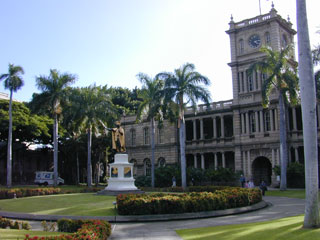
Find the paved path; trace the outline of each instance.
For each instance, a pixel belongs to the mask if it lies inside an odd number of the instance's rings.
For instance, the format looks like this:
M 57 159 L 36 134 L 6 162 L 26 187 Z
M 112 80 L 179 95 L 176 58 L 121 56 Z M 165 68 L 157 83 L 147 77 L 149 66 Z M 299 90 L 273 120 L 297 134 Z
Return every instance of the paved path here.
M 253 212 L 236 215 L 222 217 L 202 219 L 174 221 L 142 223 L 118 223 L 112 225 L 113 231 L 110 239 L 115 240 L 150 240 L 148 239 L 157 240 L 161 239 L 172 240 L 182 239 L 176 234 L 175 230 L 179 229 L 183 229 L 203 227 L 236 224 L 255 222 L 277 219 L 302 214 L 304 213 L 304 199 L 299 199 L 279 197 L 271 197 L 265 196 L 264 201 L 271 203 L 270 207 Z

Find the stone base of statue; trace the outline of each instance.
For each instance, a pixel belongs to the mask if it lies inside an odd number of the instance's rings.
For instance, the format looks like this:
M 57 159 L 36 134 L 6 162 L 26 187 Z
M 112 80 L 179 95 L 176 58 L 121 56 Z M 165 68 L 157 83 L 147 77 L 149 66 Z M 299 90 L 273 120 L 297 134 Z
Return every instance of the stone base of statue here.
M 108 186 L 103 190 L 97 193 L 99 194 L 110 195 L 115 195 L 127 193 L 145 193 L 136 187 L 134 183 L 135 179 L 133 177 L 133 164 L 128 162 L 128 154 L 123 154 L 117 153 L 116 155 L 115 153 L 115 158 L 114 163 L 110 163 L 110 177 L 108 181 Z

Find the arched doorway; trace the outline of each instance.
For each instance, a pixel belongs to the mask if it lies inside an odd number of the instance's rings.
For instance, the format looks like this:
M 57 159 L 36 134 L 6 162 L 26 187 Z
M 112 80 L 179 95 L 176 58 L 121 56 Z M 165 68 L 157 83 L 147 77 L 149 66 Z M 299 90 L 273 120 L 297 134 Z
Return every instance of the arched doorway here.
M 258 157 L 253 161 L 252 166 L 253 179 L 255 186 L 259 186 L 262 180 L 266 182 L 267 185 L 270 185 L 271 183 L 272 169 L 272 165 L 268 158 L 264 157 Z

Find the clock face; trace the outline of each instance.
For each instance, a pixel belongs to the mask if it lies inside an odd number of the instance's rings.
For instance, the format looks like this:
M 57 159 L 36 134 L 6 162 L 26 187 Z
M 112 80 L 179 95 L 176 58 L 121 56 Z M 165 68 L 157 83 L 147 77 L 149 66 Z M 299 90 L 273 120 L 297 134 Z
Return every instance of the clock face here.
M 256 34 L 255 34 L 251 36 L 248 41 L 250 47 L 255 48 L 259 47 L 261 42 L 260 36 Z

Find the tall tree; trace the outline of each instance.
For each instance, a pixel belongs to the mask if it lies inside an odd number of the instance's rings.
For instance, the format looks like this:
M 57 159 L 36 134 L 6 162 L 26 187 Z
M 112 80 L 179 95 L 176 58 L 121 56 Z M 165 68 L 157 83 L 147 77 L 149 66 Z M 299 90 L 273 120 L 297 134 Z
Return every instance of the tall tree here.
M 206 87 L 206 86 L 210 85 L 210 80 L 206 77 L 195 71 L 195 67 L 194 64 L 186 63 L 172 73 L 164 72 L 160 73 L 155 77 L 165 81 L 165 102 L 173 101 L 179 106 L 178 111 L 178 116 L 177 116 L 179 132 L 180 152 L 181 171 L 182 185 L 183 188 L 186 188 L 187 184 L 186 179 L 186 168 L 185 145 L 185 125 L 184 116 L 185 108 L 189 103 L 196 111 L 197 101 L 200 100 L 209 105 L 209 101 L 211 100 L 210 94 Z
M 293 105 L 297 104 L 298 98 L 298 80 L 296 70 L 296 63 L 293 59 L 292 54 L 293 49 L 291 45 L 289 45 L 280 51 L 275 51 L 268 47 L 264 47 L 260 50 L 266 54 L 265 58 L 261 61 L 259 61 L 250 66 L 249 72 L 252 74 L 253 70 L 258 70 L 267 75 L 267 77 L 264 81 L 262 87 L 262 105 L 266 108 L 269 104 L 269 99 L 272 89 L 275 88 L 278 94 L 278 99 L 280 111 L 280 147 L 281 169 L 281 175 L 280 190 L 286 190 L 287 186 L 286 175 L 288 160 L 287 135 L 286 116 L 286 107 L 289 102 Z
M 299 64 L 299 72 L 301 92 L 302 117 L 303 119 L 303 136 L 304 144 L 305 166 L 306 194 L 305 208 L 304 227 L 307 228 L 320 227 L 320 223 L 318 195 L 319 182 L 318 181 L 318 148 L 317 137 L 316 106 L 316 94 L 312 60 L 309 36 L 307 15 L 306 8 L 306 0 L 297 0 L 296 4 L 297 12 L 298 48 Z
M 286 107 L 288 103 L 295 105 L 298 101 L 298 80 L 296 66 L 297 65 L 292 56 L 293 48 L 290 44 L 288 46 L 280 51 L 273 50 L 269 47 L 262 47 L 261 51 L 266 54 L 264 59 L 255 63 L 250 66 L 249 71 L 252 75 L 253 70 L 257 70 L 263 73 L 267 76 L 262 85 L 262 104 L 265 108 L 269 105 L 269 101 L 271 90 L 275 88 L 278 94 L 278 99 L 280 111 L 280 148 L 281 170 L 280 190 L 285 191 L 287 188 L 287 180 L 286 176 L 288 160 L 287 134 L 286 117 Z
M 141 102 L 137 111 L 137 120 L 140 121 L 142 116 L 146 116 L 150 122 L 151 130 L 151 136 L 150 134 L 151 142 L 151 184 L 154 189 L 155 186 L 155 177 L 154 173 L 155 163 L 155 120 L 162 121 L 162 112 L 161 110 L 163 102 L 164 90 L 163 92 L 164 82 L 156 78 L 153 79 L 147 75 L 140 72 L 137 76 L 140 81 L 143 84 L 139 97 L 144 100 Z
M 58 172 L 58 118 L 62 113 L 62 107 L 67 98 L 67 93 L 66 88 L 76 81 L 76 76 L 71 74 L 66 73 L 60 74 L 56 69 L 51 69 L 49 76 L 40 76 L 36 78 L 36 84 L 38 88 L 42 93 L 38 94 L 34 94 L 33 99 L 34 106 L 38 106 L 39 112 L 43 109 L 50 111 L 52 115 L 54 120 L 53 131 L 54 155 L 54 186 L 57 186 Z
M 92 185 L 92 162 L 91 158 L 92 144 L 92 134 L 99 135 L 104 131 L 104 126 L 110 124 L 114 120 L 116 112 L 111 101 L 108 91 L 107 86 L 102 87 L 93 85 L 88 87 L 75 89 L 73 93 L 74 95 L 70 98 L 74 111 L 74 117 L 73 121 L 75 121 L 79 131 L 86 131 L 87 135 L 87 183 L 90 188 Z
M 8 73 L 2 74 L 0 76 L 0 81 L 4 79 L 4 87 L 10 91 L 9 110 L 9 128 L 8 135 L 7 162 L 7 186 L 8 188 L 12 186 L 12 102 L 13 92 L 15 92 L 20 89 L 23 85 L 23 80 L 20 74 L 24 74 L 24 69 L 20 66 L 16 66 L 12 64 L 9 64 Z

